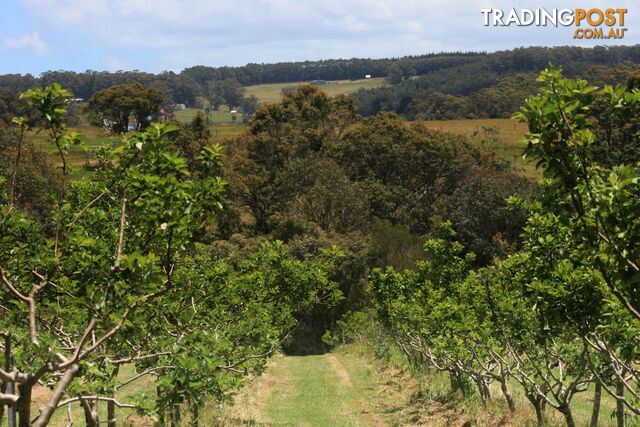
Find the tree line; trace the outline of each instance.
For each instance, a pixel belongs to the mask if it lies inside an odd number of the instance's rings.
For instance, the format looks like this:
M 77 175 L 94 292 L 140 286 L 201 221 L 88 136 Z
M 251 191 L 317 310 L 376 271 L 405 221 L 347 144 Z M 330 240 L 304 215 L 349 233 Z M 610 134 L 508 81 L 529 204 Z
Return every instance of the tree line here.
M 138 83 L 162 90 L 170 101 L 195 106 L 199 97 L 208 97 L 207 92 L 212 82 L 235 81 L 244 86 L 269 83 L 306 82 L 317 79 L 328 80 L 346 80 L 361 79 L 368 75 L 388 78 L 391 84 L 403 83 L 396 94 L 388 93 L 383 90 L 360 95 L 358 102 L 361 114 L 369 115 L 381 110 L 403 112 L 407 101 L 401 101 L 407 94 L 412 98 L 426 89 L 454 95 L 467 95 L 480 89 L 496 84 L 501 77 L 516 73 L 539 72 L 550 62 L 564 65 L 568 75 L 575 75 L 592 65 L 614 65 L 625 61 L 640 62 L 640 49 L 636 46 L 611 46 L 590 48 L 568 47 L 531 47 L 491 53 L 481 52 L 466 52 L 438 53 L 396 58 L 372 59 L 348 59 L 278 63 L 274 64 L 249 64 L 238 67 L 210 67 L 201 65 L 188 68 L 179 73 L 165 72 L 157 74 L 135 71 L 102 72 L 89 70 L 84 72 L 48 71 L 39 76 L 12 74 L 0 76 L 0 89 L 8 89 L 15 93 L 57 82 L 72 92 L 76 96 L 87 100 L 100 90 L 123 84 Z M 405 106 L 398 110 L 398 102 Z M 423 75 L 424 79 L 412 80 Z
M 587 78 L 597 85 L 624 83 L 628 74 L 638 72 L 637 47 L 630 47 L 620 50 L 597 47 L 591 49 L 571 48 L 524 48 L 491 54 L 468 61 L 464 64 L 447 67 L 416 77 L 405 75 L 396 79 L 394 84 L 372 89 L 363 89 L 354 94 L 360 113 L 365 116 L 374 115 L 381 111 L 392 111 L 409 119 L 441 120 L 475 118 L 509 118 L 527 98 L 537 92 L 536 75 L 550 64 L 562 64 L 567 76 Z

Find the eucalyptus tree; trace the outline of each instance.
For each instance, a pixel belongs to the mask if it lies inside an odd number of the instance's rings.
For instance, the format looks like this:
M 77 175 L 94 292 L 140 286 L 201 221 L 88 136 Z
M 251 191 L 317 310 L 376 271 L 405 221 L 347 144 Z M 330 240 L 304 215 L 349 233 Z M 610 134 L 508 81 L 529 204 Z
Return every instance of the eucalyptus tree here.
M 166 96 L 161 90 L 144 86 L 140 83 L 126 83 L 97 91 L 88 102 L 88 111 L 92 113 L 101 125 L 105 125 L 115 133 L 126 133 L 129 129 L 130 119 L 135 118 L 135 129 L 144 130 L 150 123 L 149 118 L 160 112 L 160 108 Z

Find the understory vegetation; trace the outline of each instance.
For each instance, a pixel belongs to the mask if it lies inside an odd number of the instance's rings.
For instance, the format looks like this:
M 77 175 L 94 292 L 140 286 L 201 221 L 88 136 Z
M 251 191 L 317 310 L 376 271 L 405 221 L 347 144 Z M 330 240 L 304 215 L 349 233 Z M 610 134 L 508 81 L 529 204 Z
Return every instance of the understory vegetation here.
M 87 426 L 123 425 L 124 414 L 148 425 L 209 425 L 250 379 L 253 383 L 267 369 L 269 357 L 281 352 L 288 356 L 314 355 L 319 364 L 335 363 L 325 353 L 352 348 L 384 361 L 375 369 L 400 377 L 395 386 L 413 415 L 370 420 L 394 423 L 436 423 L 425 407 L 449 411 L 437 420 L 485 425 L 517 423 L 523 406 L 531 423 L 599 424 L 608 416 L 621 426 L 640 415 L 637 362 L 640 319 L 640 148 L 640 92 L 634 66 L 599 70 L 624 85 L 592 87 L 586 80 L 565 78 L 560 69 L 549 67 L 537 77 L 516 75 L 496 91 L 513 97 L 506 85 L 534 94 L 502 107 L 528 126 L 524 156 L 543 171 L 539 183 L 519 173 L 497 152 L 495 135 L 486 129 L 472 138 L 438 130 L 421 120 L 409 121 L 394 112 L 358 110 L 362 95 L 330 97 L 315 85 L 299 85 L 276 103 L 257 105 L 241 134 L 216 145 L 204 113 L 185 123 L 161 115 L 163 93 L 134 83 L 98 91 L 85 114 L 69 103 L 72 94 L 56 82 L 9 97 L 0 111 L 0 348 L 4 354 L 0 371 L 0 421 L 17 413 L 19 427 L 71 422 L 79 410 Z M 73 156 L 88 145 L 81 134 L 69 130 L 79 121 L 104 125 L 118 138 L 92 150 L 91 173 L 77 177 Z M 424 99 L 424 109 L 458 111 L 441 99 Z M 142 381 L 147 385 L 123 397 L 119 390 Z M 224 98 L 236 84 L 208 88 Z M 301 358 L 287 362 L 308 370 Z M 485 56 L 461 55 L 465 61 Z M 344 397 L 357 401 L 353 389 Z

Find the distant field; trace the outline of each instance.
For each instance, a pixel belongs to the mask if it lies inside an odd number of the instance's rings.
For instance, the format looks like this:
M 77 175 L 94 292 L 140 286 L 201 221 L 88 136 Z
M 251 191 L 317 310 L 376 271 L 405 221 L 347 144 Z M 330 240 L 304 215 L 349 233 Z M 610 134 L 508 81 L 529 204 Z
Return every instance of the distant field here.
M 247 127 L 242 123 L 242 114 L 236 114 L 236 121 L 233 120 L 233 115 L 225 111 L 216 111 L 209 114 L 210 126 L 211 133 L 213 137 L 214 142 L 219 143 L 226 139 L 240 135 Z M 191 122 L 198 112 L 202 112 L 204 115 L 204 111 L 199 109 L 188 109 L 175 112 L 175 118 L 179 121 L 186 123 Z
M 535 168 L 535 164 L 524 160 L 522 154 L 525 144 L 521 141 L 527 130 L 526 124 L 510 119 L 475 119 L 471 120 L 459 120 L 425 121 L 426 125 L 431 128 L 467 136 L 474 142 L 481 143 L 489 150 L 495 152 L 497 156 L 510 162 L 513 169 L 520 174 L 533 178 L 541 178 L 541 171 Z
M 501 158 L 510 162 L 513 169 L 520 174 L 533 178 L 540 178 L 541 171 L 536 169 L 534 164 L 526 162 L 522 159 L 522 151 L 524 146 L 521 140 L 527 129 L 526 125 L 510 119 L 478 119 L 469 120 L 425 121 L 426 125 L 431 128 L 467 136 L 479 144 L 485 141 L 484 146 Z M 69 154 L 69 159 L 73 169 L 73 177 L 81 177 L 86 172 L 84 165 L 96 163 L 93 154 L 94 148 L 107 144 L 114 145 L 120 142 L 123 137 L 111 135 L 100 128 L 91 127 L 69 129 L 79 133 L 89 148 L 88 152 L 83 151 L 80 147 L 72 147 Z M 218 143 L 237 136 L 248 128 L 243 124 L 239 114 L 235 124 L 227 112 L 216 112 L 211 115 L 212 122 L 211 129 L 213 142 Z M 25 139 L 41 144 L 41 148 L 51 153 L 58 163 L 57 157 L 53 153 L 55 147 L 47 141 L 47 137 L 45 132 L 38 133 L 30 132 Z M 180 121 L 189 122 L 200 110 L 194 109 L 180 111 L 177 117 Z
M 95 152 L 96 148 L 106 145 L 115 146 L 122 140 L 121 136 L 108 134 L 104 129 L 90 126 L 84 126 L 79 128 L 69 128 L 68 132 L 77 132 L 86 146 L 86 150 L 79 146 L 74 146 L 70 148 L 67 158 L 72 171 L 71 176 L 75 178 L 80 178 L 91 169 L 84 166 L 96 166 Z M 50 140 L 48 133 L 44 131 L 40 132 L 30 131 L 25 135 L 25 140 L 32 142 L 39 148 L 50 154 L 56 165 L 62 165 L 55 146 Z
M 209 114 L 209 119 L 211 123 L 234 123 L 233 115 L 226 111 L 214 111 Z M 176 120 L 183 122 L 191 122 L 198 112 L 202 112 L 204 114 L 203 110 L 192 108 L 184 110 L 176 111 L 175 116 Z M 242 123 L 242 114 L 236 114 L 236 121 Z
M 241 124 L 225 123 L 220 123 L 214 125 L 210 127 L 214 143 L 220 143 L 227 139 L 235 137 L 239 135 L 247 129 L 246 125 Z
M 331 96 L 353 93 L 362 88 L 367 89 L 383 86 L 385 83 L 383 77 L 376 78 L 355 80 L 348 80 L 328 81 L 324 84 L 317 86 Z M 282 89 L 286 87 L 297 86 L 307 82 L 293 82 L 289 83 L 264 84 L 260 85 L 250 86 L 245 87 L 247 96 L 254 95 L 257 97 L 259 102 L 263 103 L 267 102 L 271 103 L 280 101 L 282 98 Z

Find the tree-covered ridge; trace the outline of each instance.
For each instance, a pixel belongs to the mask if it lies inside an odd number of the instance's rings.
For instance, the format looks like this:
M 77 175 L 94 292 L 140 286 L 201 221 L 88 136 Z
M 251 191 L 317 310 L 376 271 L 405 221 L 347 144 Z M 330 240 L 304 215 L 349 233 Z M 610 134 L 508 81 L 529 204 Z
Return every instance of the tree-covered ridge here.
M 55 82 L 72 91 L 75 96 L 88 100 L 97 91 L 125 83 L 139 83 L 162 90 L 172 101 L 194 105 L 198 96 L 207 96 L 208 83 L 233 79 L 245 86 L 268 83 L 302 82 L 316 80 L 336 80 L 361 79 L 368 75 L 376 77 L 388 77 L 393 84 L 416 76 L 425 76 L 424 84 L 432 90 L 458 95 L 463 95 L 496 84 L 500 77 L 513 73 L 539 72 L 550 62 L 564 65 L 568 75 L 577 75 L 583 70 L 593 65 L 614 65 L 627 61 L 640 63 L 640 48 L 636 46 L 611 46 L 590 48 L 568 47 L 531 47 L 491 53 L 469 52 L 442 53 L 382 59 L 347 59 L 266 64 L 250 64 L 238 67 L 219 67 L 197 66 L 186 69 L 179 73 L 167 72 L 156 74 L 134 71 L 104 72 L 90 70 L 79 73 L 60 70 L 44 72 L 40 77 L 13 74 L 0 76 L 0 88 L 18 92 Z M 381 109 L 376 107 L 364 109 L 364 102 L 359 102 L 362 114 L 368 115 Z M 389 111 L 388 100 L 383 99 L 384 109 Z
M 623 84 L 630 76 L 639 73 L 638 58 L 633 54 L 604 58 L 595 54 L 598 48 L 584 55 L 571 55 L 579 52 L 544 48 L 529 48 L 505 53 L 502 58 L 496 54 L 471 63 L 438 70 L 423 76 L 399 80 L 397 84 L 359 91 L 353 95 L 362 115 L 372 115 L 382 111 L 392 111 L 411 119 L 437 120 L 483 118 L 509 118 L 527 98 L 537 92 L 538 86 L 536 79 L 537 74 L 550 64 L 562 64 L 567 76 L 587 78 L 597 86 Z

